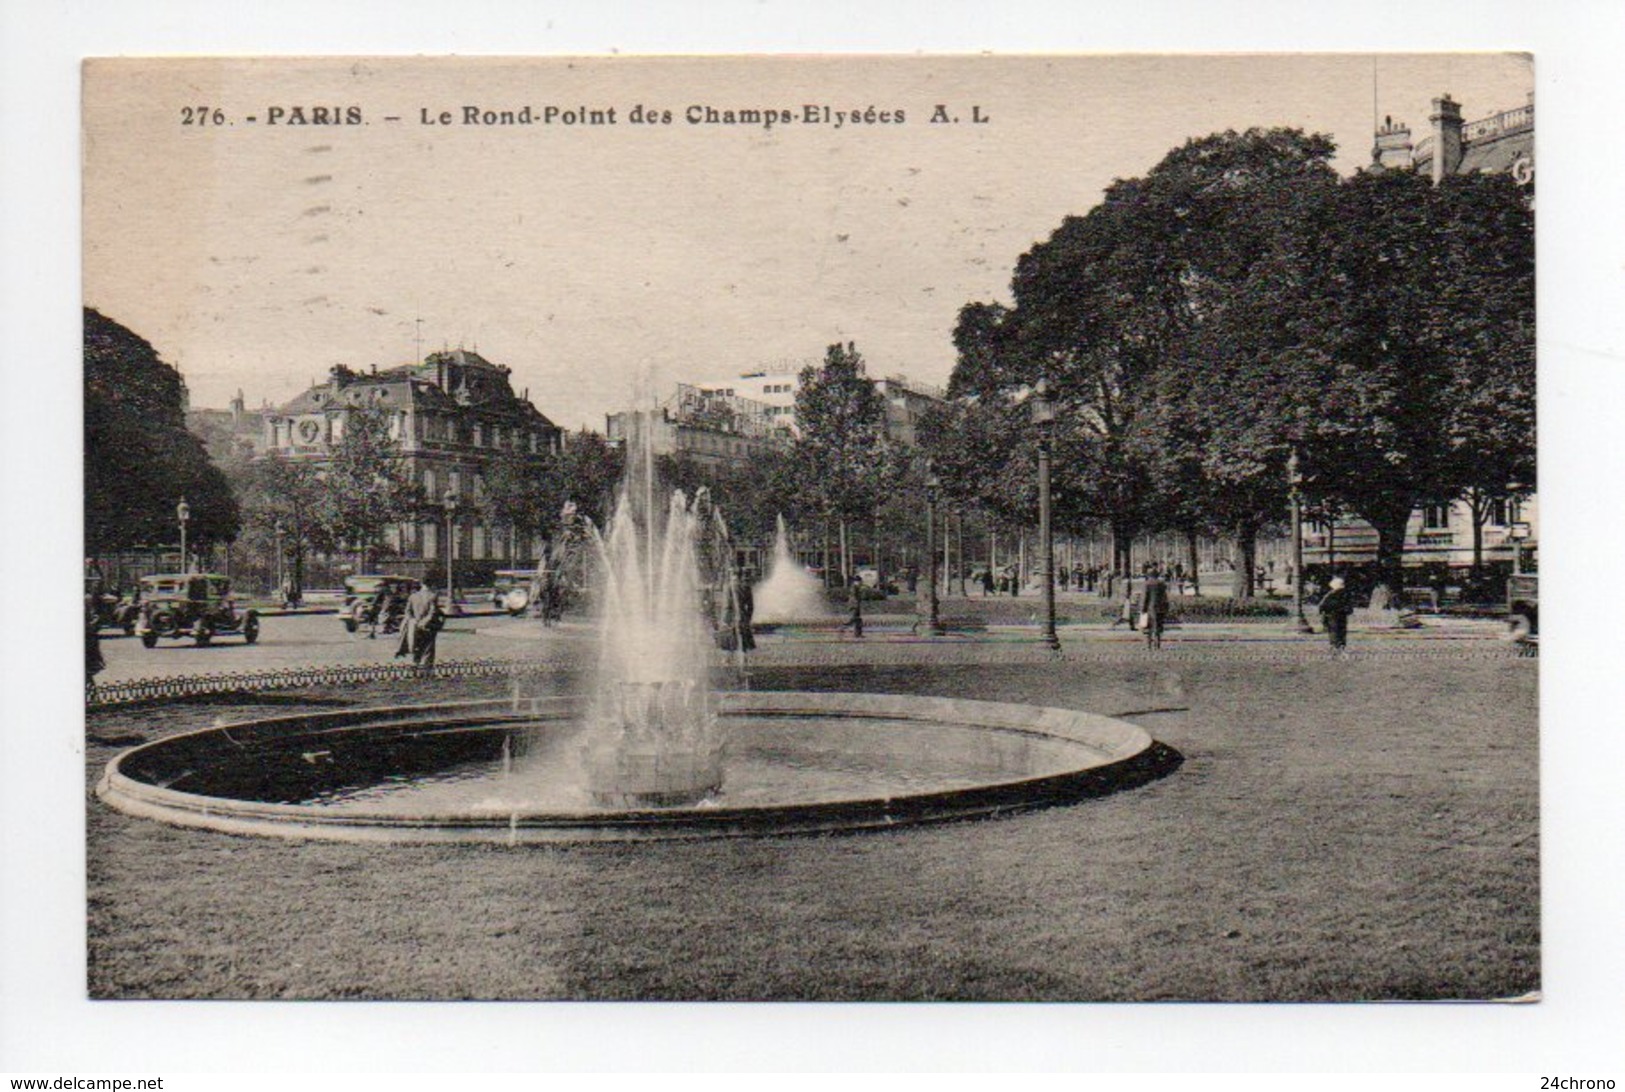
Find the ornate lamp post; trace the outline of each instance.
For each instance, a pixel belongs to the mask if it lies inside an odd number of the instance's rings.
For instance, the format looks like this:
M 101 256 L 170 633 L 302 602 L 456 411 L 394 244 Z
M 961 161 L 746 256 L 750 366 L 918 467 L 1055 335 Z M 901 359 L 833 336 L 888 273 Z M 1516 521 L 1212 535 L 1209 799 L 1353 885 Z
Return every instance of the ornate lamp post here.
M 1056 631 L 1055 584 L 1053 538 L 1051 525 L 1050 462 L 1054 420 L 1054 407 L 1050 400 L 1046 378 L 1040 378 L 1031 395 L 1032 419 L 1039 429 L 1038 478 L 1040 517 L 1041 563 L 1045 609 L 1042 639 L 1050 649 L 1058 651 L 1061 646 Z
M 190 567 L 188 562 L 187 541 L 187 526 L 190 516 L 190 508 L 183 496 L 176 507 L 176 515 L 179 527 L 180 541 L 180 556 L 182 573 L 190 573 Z
M 453 565 L 456 550 L 455 517 L 459 499 L 455 491 L 448 491 L 443 498 L 443 503 L 446 513 L 446 584 L 448 613 L 455 602 L 453 587 L 454 574 Z
M 1303 601 L 1303 548 L 1301 498 L 1302 477 L 1297 448 L 1293 447 L 1289 455 L 1287 466 L 1292 528 L 1294 581 L 1293 599 L 1295 627 L 1300 634 L 1309 634 L 1314 632 L 1305 616 Z
M 942 630 L 939 613 L 939 603 L 936 584 L 936 569 L 937 563 L 935 547 L 936 506 L 940 490 L 940 480 L 933 471 L 927 475 L 926 488 L 928 515 L 926 555 L 927 561 L 926 581 L 929 607 L 929 627 L 932 635 L 940 635 Z

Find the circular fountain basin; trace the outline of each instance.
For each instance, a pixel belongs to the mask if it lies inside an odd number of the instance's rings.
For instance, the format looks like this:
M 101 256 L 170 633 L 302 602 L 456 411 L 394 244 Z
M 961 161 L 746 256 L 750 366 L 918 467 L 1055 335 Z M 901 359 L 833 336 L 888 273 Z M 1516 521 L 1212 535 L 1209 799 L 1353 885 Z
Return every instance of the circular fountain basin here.
M 1072 710 L 917 696 L 757 691 L 717 695 L 728 734 L 721 791 L 700 802 L 671 807 L 596 806 L 582 785 L 583 729 L 579 700 L 550 698 L 348 710 L 251 721 L 177 735 L 132 749 L 111 761 L 97 788 L 103 800 L 123 813 L 229 833 L 350 841 L 519 843 L 714 837 L 880 828 L 1069 803 L 1143 783 L 1171 770 L 1179 757 L 1128 722 Z

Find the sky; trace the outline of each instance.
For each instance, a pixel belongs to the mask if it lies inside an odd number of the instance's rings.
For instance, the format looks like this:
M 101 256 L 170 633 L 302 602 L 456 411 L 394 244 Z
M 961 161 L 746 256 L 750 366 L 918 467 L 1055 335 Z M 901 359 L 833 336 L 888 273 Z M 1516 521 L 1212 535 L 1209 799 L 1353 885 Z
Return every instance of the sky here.
M 954 363 L 950 336 L 961 305 L 1006 298 L 1015 260 L 1070 215 L 1086 213 L 1113 179 L 1142 174 L 1184 140 L 1231 128 L 1286 125 L 1333 135 L 1344 172 L 1368 163 L 1374 112 L 1409 122 L 1420 140 L 1434 96 L 1449 92 L 1471 120 L 1526 103 L 1533 67 L 1518 54 L 1463 54 L 777 58 L 130 60 L 93 62 L 85 69 L 84 302 L 146 337 L 187 379 L 194 407 L 223 407 L 240 388 L 250 406 L 285 403 L 336 364 L 394 366 L 441 347 L 467 347 L 513 369 L 513 384 L 559 425 L 602 429 L 604 414 L 669 393 L 673 384 L 816 361 L 830 342 L 854 340 L 874 373 L 944 383 Z M 689 124 L 687 109 L 788 109 L 790 124 Z M 560 108 L 552 125 L 462 125 L 468 105 L 495 110 Z M 903 112 L 902 123 L 806 123 L 805 107 Z M 293 107 L 359 108 L 363 125 L 288 125 Z M 562 124 L 563 110 L 616 110 L 616 124 Z M 671 124 L 633 124 L 631 109 L 672 110 Z M 224 125 L 183 124 L 197 106 L 223 110 Z M 930 123 L 939 103 L 959 122 Z

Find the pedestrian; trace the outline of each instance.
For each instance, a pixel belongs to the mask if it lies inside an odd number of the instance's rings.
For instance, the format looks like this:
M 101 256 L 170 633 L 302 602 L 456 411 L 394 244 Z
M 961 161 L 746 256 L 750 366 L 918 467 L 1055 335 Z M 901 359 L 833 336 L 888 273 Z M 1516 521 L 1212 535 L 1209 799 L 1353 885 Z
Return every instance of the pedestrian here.
M 1354 609 L 1351 594 L 1346 590 L 1344 578 L 1332 577 L 1328 591 L 1319 604 L 1319 612 L 1325 626 L 1331 648 L 1335 653 L 1346 649 L 1348 620 Z
M 747 652 L 756 650 L 753 628 L 754 602 L 753 591 L 749 575 L 745 570 L 740 569 L 737 581 L 737 597 L 738 625 L 741 650 Z
M 1168 587 L 1164 573 L 1156 568 L 1148 572 L 1140 598 L 1140 626 L 1146 637 L 1148 648 L 1160 651 L 1164 626 L 1169 609 Z
M 850 612 L 846 621 L 841 628 L 852 628 L 854 638 L 860 638 L 864 637 L 861 603 L 861 593 L 864 586 L 863 580 L 859 574 L 854 573 L 849 580 Z
M 400 643 L 395 654 L 397 658 L 409 655 L 414 665 L 433 668 L 435 661 L 437 637 L 444 621 L 437 594 L 426 581 L 408 598 L 402 623 Z
M 1127 625 L 1132 631 L 1137 626 L 1136 607 L 1132 589 L 1132 581 L 1126 578 L 1122 578 L 1122 596 L 1117 616 L 1113 621 L 1109 629 L 1114 629 L 1119 625 Z M 1114 573 L 1113 580 L 1117 579 Z
M 377 632 L 385 617 L 388 592 L 387 584 L 381 583 L 371 597 L 368 606 L 368 638 L 372 639 L 376 637 Z
M 981 578 L 981 582 L 984 598 L 993 594 L 995 582 L 991 565 L 990 565 L 982 571 Z

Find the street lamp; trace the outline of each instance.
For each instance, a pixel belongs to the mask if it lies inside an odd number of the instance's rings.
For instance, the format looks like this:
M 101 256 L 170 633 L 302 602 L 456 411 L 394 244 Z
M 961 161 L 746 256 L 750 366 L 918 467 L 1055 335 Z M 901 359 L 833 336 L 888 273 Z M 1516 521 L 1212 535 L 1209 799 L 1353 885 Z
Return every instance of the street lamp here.
M 928 513 L 926 557 L 927 561 L 926 578 L 929 608 L 929 629 L 934 636 L 942 633 L 936 582 L 935 530 L 936 506 L 940 490 L 940 480 L 933 471 L 927 475 L 926 492 Z
M 1523 542 L 1531 536 L 1531 527 L 1528 522 L 1520 521 L 1513 521 L 1510 526 L 1506 536 L 1513 546 L 1513 576 L 1522 575 Z
M 276 520 L 273 525 L 274 537 L 275 565 L 274 569 L 275 589 L 276 593 L 285 597 L 286 587 L 286 581 L 284 573 L 284 565 L 285 561 L 283 547 L 284 526 L 281 520 Z
M 1298 452 L 1295 446 L 1290 451 L 1287 466 L 1292 528 L 1294 580 L 1293 587 L 1293 600 L 1296 631 L 1301 634 L 1312 634 L 1313 630 L 1305 616 L 1303 600 L 1304 575 L 1303 570 L 1303 548 L 1301 498 L 1302 477 Z
M 1043 642 L 1052 650 L 1058 651 L 1061 647 L 1056 631 L 1055 582 L 1053 544 L 1051 523 L 1050 462 L 1055 412 L 1049 397 L 1047 378 L 1040 378 L 1031 395 L 1032 420 L 1039 430 L 1038 467 L 1042 580 L 1044 587 L 1045 614 L 1042 633 Z
M 190 516 L 190 508 L 183 496 L 176 507 L 176 517 L 179 525 L 180 541 L 180 556 L 182 573 L 190 573 L 190 568 L 188 561 L 186 536 L 187 532 L 187 526 Z
M 455 526 L 455 517 L 459 499 L 455 491 L 448 491 L 443 498 L 443 503 L 446 513 L 446 582 L 448 614 L 455 601 L 453 590 L 453 565 L 456 549 Z

